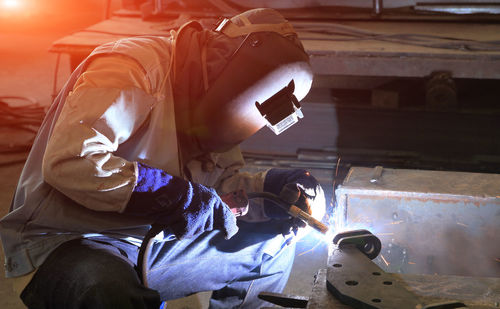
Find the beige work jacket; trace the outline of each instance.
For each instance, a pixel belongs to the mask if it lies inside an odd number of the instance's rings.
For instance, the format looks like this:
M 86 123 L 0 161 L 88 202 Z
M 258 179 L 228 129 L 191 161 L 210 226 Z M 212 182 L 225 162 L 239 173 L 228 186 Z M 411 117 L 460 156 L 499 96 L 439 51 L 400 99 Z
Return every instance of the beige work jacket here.
M 240 189 L 250 191 L 262 191 L 265 173 L 251 174 L 238 172 L 244 163 L 238 147 L 221 154 L 210 153 L 204 162 L 193 160 L 181 167 L 176 132 L 171 76 L 172 58 L 171 39 L 162 37 L 142 37 L 121 40 L 98 47 L 77 69 L 50 109 L 38 135 L 21 176 L 13 201 L 10 213 L 0 221 L 0 234 L 6 257 L 6 277 L 16 277 L 29 273 L 41 265 L 49 253 L 63 242 L 89 234 L 101 234 L 124 238 L 131 237 L 141 240 L 151 223 L 148 219 L 133 217 L 122 213 L 137 182 L 137 161 L 162 169 L 173 175 L 184 177 L 181 172 L 185 166 L 189 169 L 194 182 L 213 187 L 221 194 Z M 261 203 L 256 202 L 244 219 L 248 221 L 266 221 Z

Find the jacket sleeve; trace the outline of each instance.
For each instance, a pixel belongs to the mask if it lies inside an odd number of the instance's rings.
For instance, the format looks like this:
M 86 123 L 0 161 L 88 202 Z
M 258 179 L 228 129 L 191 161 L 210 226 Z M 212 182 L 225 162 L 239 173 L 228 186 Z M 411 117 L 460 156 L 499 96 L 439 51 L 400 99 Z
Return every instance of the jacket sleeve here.
M 264 192 L 264 181 L 268 170 L 257 172 L 253 172 L 243 171 L 244 167 L 244 160 L 239 147 L 235 147 L 224 154 L 221 163 L 226 166 L 225 172 L 221 176 L 219 181 L 216 185 L 217 192 L 221 195 L 234 191 L 242 189 L 248 192 Z M 271 219 L 265 215 L 263 199 L 257 199 L 249 200 L 249 210 L 247 214 L 237 218 L 240 220 L 250 222 L 263 222 Z
M 123 211 L 135 186 L 137 177 L 137 164 L 115 155 L 120 145 L 127 141 L 146 120 L 156 101 L 151 94 L 150 85 L 142 67 L 133 60 L 123 56 L 103 56 L 92 61 L 85 72 L 80 76 L 68 97 L 51 135 L 44 156 L 42 169 L 44 180 L 69 198 L 90 209 L 101 211 Z

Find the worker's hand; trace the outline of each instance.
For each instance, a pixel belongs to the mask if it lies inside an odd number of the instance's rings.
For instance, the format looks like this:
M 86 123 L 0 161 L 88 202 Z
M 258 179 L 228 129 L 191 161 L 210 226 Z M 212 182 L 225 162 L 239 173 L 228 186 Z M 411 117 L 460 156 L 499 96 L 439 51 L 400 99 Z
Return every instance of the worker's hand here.
M 264 184 L 264 191 L 270 192 L 279 195 L 283 199 L 288 201 L 294 204 L 320 221 L 324 214 L 326 206 L 323 189 L 317 180 L 308 171 L 301 169 L 285 170 L 287 169 L 272 169 L 267 172 Z M 273 202 L 265 200 L 265 212 L 268 217 L 278 219 L 285 219 L 290 218 L 289 214 L 284 210 L 273 203 Z
M 206 231 L 217 229 L 224 232 L 226 239 L 231 238 L 238 230 L 236 223 L 236 218 L 227 205 L 223 202 L 214 189 L 190 182 L 178 177 L 172 176 L 162 170 L 154 168 L 138 163 L 139 174 L 136 186 L 124 213 L 148 217 L 154 220 L 154 223 L 162 224 L 171 229 L 178 239 L 195 237 Z

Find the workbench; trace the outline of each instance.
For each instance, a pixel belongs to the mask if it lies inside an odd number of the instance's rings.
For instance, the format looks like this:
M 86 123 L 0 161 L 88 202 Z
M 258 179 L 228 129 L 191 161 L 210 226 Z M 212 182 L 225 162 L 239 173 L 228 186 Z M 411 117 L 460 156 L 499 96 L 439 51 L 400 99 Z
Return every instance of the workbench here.
M 476 42 L 500 41 L 500 24 L 439 22 L 363 21 L 311 21 L 299 20 L 291 22 L 297 30 L 306 50 L 310 55 L 313 68 L 316 74 L 343 76 L 425 77 L 436 71 L 448 71 L 455 78 L 500 79 L 500 47 Z M 120 11 L 111 18 L 57 40 L 51 47 L 50 52 L 70 54 L 73 68 L 98 45 L 129 36 L 154 35 L 170 36 L 170 30 L 176 28 L 192 18 L 188 15 L 180 15 L 169 20 L 149 21 L 142 20 L 138 12 Z M 215 23 L 215 18 L 200 19 L 203 24 L 209 26 Z M 467 40 L 474 40 L 473 46 L 491 50 L 471 50 Z M 421 45 L 441 45 L 447 48 L 435 48 Z

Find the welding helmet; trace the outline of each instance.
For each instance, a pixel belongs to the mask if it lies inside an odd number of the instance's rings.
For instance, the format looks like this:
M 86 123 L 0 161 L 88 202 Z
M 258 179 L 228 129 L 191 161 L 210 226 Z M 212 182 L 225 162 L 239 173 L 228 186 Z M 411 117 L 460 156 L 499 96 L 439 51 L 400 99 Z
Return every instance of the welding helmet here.
M 224 151 L 238 144 L 255 133 L 265 125 L 269 127 L 277 134 L 281 133 L 302 117 L 299 101 L 304 98 L 310 89 L 313 76 L 308 57 L 290 24 L 277 12 L 271 9 L 252 10 L 220 22 L 215 31 L 231 38 L 242 38 L 241 42 L 230 58 L 221 72 L 211 84 L 190 113 L 192 134 L 196 136 L 200 149 L 207 151 Z M 278 20 L 278 23 L 252 24 L 251 18 L 263 14 Z

